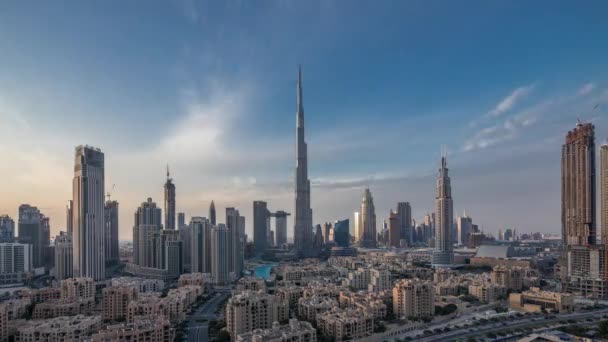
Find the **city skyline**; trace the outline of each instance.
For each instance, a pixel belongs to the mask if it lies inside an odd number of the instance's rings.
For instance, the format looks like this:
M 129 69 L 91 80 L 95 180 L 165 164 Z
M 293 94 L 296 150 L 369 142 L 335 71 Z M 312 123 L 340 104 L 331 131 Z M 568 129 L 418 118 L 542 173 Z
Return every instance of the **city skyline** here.
M 93 46 L 86 36 L 71 33 L 69 23 L 45 32 L 44 25 L 66 19 L 55 10 L 31 14 L 32 25 L 21 31 L 23 42 L 10 34 L 26 13 L 16 4 L 0 15 L 0 40 L 5 48 L 7 63 L 0 67 L 0 124 L 7 129 L 0 152 L 13 162 L 1 165 L 0 176 L 10 180 L 0 201 L 0 212 L 16 220 L 19 204 L 35 205 L 50 219 L 51 237 L 66 229 L 65 202 L 70 199 L 74 147 L 83 143 L 98 147 L 105 153 L 105 185 L 116 184 L 112 199 L 120 203 L 120 239 L 130 240 L 134 212 L 143 199 L 150 197 L 160 204 L 163 197 L 164 165 L 169 162 L 178 192 L 176 212 L 204 217 L 213 199 L 220 214 L 228 207 L 238 208 L 247 219 L 247 234 L 252 237 L 252 201 L 265 200 L 269 207 L 295 213 L 293 201 L 293 103 L 294 69 L 301 63 L 306 74 L 306 123 L 314 224 L 350 218 L 360 204 L 360 193 L 369 184 L 378 213 L 385 213 L 398 202 L 409 201 L 417 223 L 434 208 L 436 163 L 440 143 L 448 145 L 456 213 L 468 211 L 481 228 L 495 234 L 500 228 L 558 233 L 560 229 L 559 145 L 578 117 L 595 125 L 598 147 L 608 135 L 606 74 L 600 60 L 606 49 L 597 44 L 607 24 L 590 9 L 572 8 L 584 18 L 564 18 L 556 8 L 545 19 L 554 25 L 538 24 L 533 16 L 542 8 L 530 7 L 510 36 L 497 27 L 518 13 L 516 5 L 480 5 L 479 14 L 497 20 L 493 27 L 477 17 L 450 33 L 427 32 L 423 20 L 412 18 L 409 31 L 376 27 L 386 9 L 293 4 L 293 7 L 270 6 L 260 9 L 213 6 L 209 9 L 172 7 L 170 38 L 183 37 L 178 43 L 145 35 L 142 47 L 170 50 L 131 70 L 132 76 L 121 76 L 123 70 L 134 65 L 141 53 L 129 47 L 163 9 L 150 9 L 129 35 L 102 31 L 106 21 L 90 9 L 76 8 L 104 43 Z M 300 32 L 301 18 L 286 23 L 296 12 L 318 24 L 314 36 L 296 43 L 280 35 L 272 36 L 268 54 L 253 46 L 267 33 L 283 27 L 291 34 Z M 401 12 L 413 11 L 442 29 L 458 23 L 449 14 L 451 5 L 431 10 L 403 3 Z M 249 37 L 245 31 L 260 19 L 247 19 L 239 28 L 221 26 L 216 20 L 225 19 L 228 25 L 248 11 L 275 15 L 278 21 L 266 23 Z M 453 48 L 450 39 L 462 44 L 472 40 L 495 49 L 477 51 L 495 63 L 480 65 Z M 374 27 L 373 34 L 352 38 L 350 31 L 335 30 L 333 20 L 354 31 L 364 14 L 370 14 L 365 23 Z M 136 8 L 124 8 L 124 17 L 116 17 L 117 29 L 131 24 Z M 223 38 L 252 38 L 253 43 L 238 47 L 220 43 Z M 378 51 L 367 60 L 354 56 L 361 50 L 351 44 Z M 250 57 L 237 72 L 230 65 L 243 57 Z M 122 47 L 126 57 L 121 62 L 112 51 Z M 293 239 L 293 217 L 288 218 L 287 235 Z M 146 115 L 146 129 L 133 129 L 139 122 Z M 209 43 L 194 37 L 205 29 Z M 42 39 L 55 42 L 55 47 L 37 43 Z M 215 55 L 204 54 L 210 46 L 217 46 Z M 389 23 L 402 19 L 396 14 L 386 18 Z M 22 56 L 47 56 L 42 62 Z M 158 140 L 143 140 L 143 136 L 158 136 Z M 91 56 L 109 60 L 104 65 Z M 75 51 L 71 39 L 81 43 Z M 386 217 L 378 214 L 376 226 Z M 528 201 L 517 201 L 524 193 Z

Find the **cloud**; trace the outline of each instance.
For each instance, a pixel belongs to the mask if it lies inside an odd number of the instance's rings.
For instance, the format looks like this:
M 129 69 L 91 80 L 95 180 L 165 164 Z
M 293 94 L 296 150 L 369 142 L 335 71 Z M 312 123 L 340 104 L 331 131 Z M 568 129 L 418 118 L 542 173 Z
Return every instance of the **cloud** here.
M 494 109 L 487 113 L 486 116 L 493 117 L 497 117 L 507 112 L 513 108 L 519 101 L 529 95 L 533 90 L 536 85 L 532 84 L 526 86 L 520 87 L 514 90 L 506 97 L 496 105 Z
M 587 95 L 592 92 L 595 88 L 597 86 L 593 83 L 591 82 L 584 85 L 579 89 L 578 94 L 579 96 L 583 96 Z

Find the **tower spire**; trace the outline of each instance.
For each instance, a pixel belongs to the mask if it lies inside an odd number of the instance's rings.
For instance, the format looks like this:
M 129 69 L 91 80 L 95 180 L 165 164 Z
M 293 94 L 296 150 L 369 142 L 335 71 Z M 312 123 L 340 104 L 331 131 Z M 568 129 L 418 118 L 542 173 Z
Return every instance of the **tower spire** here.
M 167 175 L 167 179 L 171 178 L 170 177 L 170 175 L 169 164 L 166 165 Z
M 298 65 L 298 73 L 297 94 L 297 123 L 298 127 L 303 127 L 303 118 L 304 112 L 303 108 L 302 87 L 302 78 L 301 65 Z

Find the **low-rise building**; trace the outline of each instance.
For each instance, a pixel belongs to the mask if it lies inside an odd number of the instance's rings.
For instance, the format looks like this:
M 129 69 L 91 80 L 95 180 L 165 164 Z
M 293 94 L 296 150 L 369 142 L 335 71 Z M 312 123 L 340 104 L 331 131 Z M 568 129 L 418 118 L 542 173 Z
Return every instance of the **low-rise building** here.
M 138 318 L 133 322 L 117 324 L 108 326 L 104 329 L 94 334 L 91 339 L 92 342 L 118 342 L 122 341 L 143 342 L 158 342 L 173 341 L 175 338 L 175 331 L 168 320 L 161 316 L 156 317 Z
M 281 325 L 277 322 L 274 322 L 272 328 L 268 329 L 256 329 L 250 332 L 237 335 L 236 342 L 317 342 L 316 330 L 309 322 L 299 321 L 295 319 L 291 319 L 287 325 Z
M 204 273 L 197 272 L 193 273 L 188 273 L 180 275 L 178 282 L 178 287 L 189 285 L 194 285 L 202 287 L 204 290 L 208 290 L 213 284 L 213 276 L 209 273 Z
M 277 288 L 274 294 L 280 299 L 287 302 L 289 306 L 290 310 L 295 310 L 297 307 L 299 299 L 303 297 L 303 295 L 305 288 L 300 286 L 290 285 L 286 286 L 282 286 Z
M 81 341 L 86 339 L 101 328 L 101 316 L 90 316 L 79 315 L 75 316 L 65 316 L 42 320 L 31 320 L 25 321 L 16 329 L 15 342 L 36 342 L 59 341 Z
M 314 296 L 306 298 L 300 298 L 298 304 L 298 315 L 299 319 L 311 322 L 315 322 L 317 315 L 326 311 L 328 311 L 332 308 L 338 306 L 338 302 L 334 299 L 329 297 L 321 296 Z
M 431 282 L 418 279 L 403 279 L 396 283 L 393 289 L 393 312 L 396 317 L 412 317 L 419 318 L 430 317 L 434 315 L 434 296 L 435 292 L 433 284 Z
M 262 291 L 246 291 L 233 295 L 228 301 L 226 308 L 226 318 L 227 330 L 235 340 L 239 334 L 250 332 L 255 329 L 267 329 L 271 328 L 274 322 L 284 322 L 288 320 L 289 316 L 289 306 L 287 301 L 282 300 L 276 296 L 268 294 Z
M 511 293 L 509 297 L 509 307 L 515 310 L 527 312 L 539 312 L 543 310 L 561 313 L 562 312 L 571 312 L 574 308 L 574 298 L 572 294 L 553 292 L 547 291 L 543 291 L 538 288 L 531 288 L 530 290 L 524 291 L 521 293 Z
M 261 291 L 266 292 L 267 290 L 266 284 L 264 278 L 252 276 L 245 276 L 237 281 L 236 288 L 236 292 L 239 293 L 246 291 Z
M 507 292 L 505 286 L 484 281 L 482 282 L 474 282 L 469 285 L 469 294 L 475 297 L 482 303 L 490 303 L 498 299 L 502 296 L 505 296 Z
M 526 272 L 524 268 L 515 266 L 513 267 L 508 267 L 499 265 L 494 267 L 491 273 L 491 277 L 492 283 L 504 286 L 507 289 L 518 291 L 522 291 L 524 284 L 524 280 Z
M 118 277 L 111 279 L 111 286 L 132 286 L 136 288 L 139 293 L 157 292 L 161 292 L 165 289 L 165 284 L 163 280 L 159 279 L 151 279 L 136 277 Z
M 127 319 L 128 315 L 128 306 L 130 302 L 138 298 L 138 290 L 133 286 L 111 286 L 102 290 L 102 317 L 104 321 L 118 321 Z
M 90 314 L 93 309 L 94 304 L 94 300 L 90 298 L 63 298 L 59 299 L 55 299 L 46 301 L 35 305 L 32 315 L 32 319 L 46 319 L 64 316 L 86 315 Z
M 319 314 L 316 319 L 317 327 L 321 332 L 322 335 L 330 336 L 334 337 L 336 341 L 356 340 L 373 334 L 374 324 L 374 320 L 373 315 L 360 309 L 342 309 L 335 306 L 332 310 Z
M 81 277 L 76 278 L 71 278 L 65 279 L 61 281 L 61 298 L 71 298 L 94 299 L 95 297 L 95 282 L 93 278 Z
M 57 299 L 61 298 L 61 290 L 57 288 L 45 287 L 47 288 L 35 289 L 30 289 L 24 290 L 19 292 L 19 298 L 26 299 L 30 300 L 33 304 L 44 302 L 50 300 Z

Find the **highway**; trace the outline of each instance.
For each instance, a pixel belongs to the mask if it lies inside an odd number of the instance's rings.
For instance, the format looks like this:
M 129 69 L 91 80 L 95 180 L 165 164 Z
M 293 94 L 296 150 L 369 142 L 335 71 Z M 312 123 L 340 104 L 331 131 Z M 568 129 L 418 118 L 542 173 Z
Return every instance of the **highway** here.
M 600 318 L 602 314 L 608 314 L 608 308 L 601 310 L 596 310 L 592 311 L 558 315 L 554 318 L 549 318 L 539 317 L 535 319 L 528 317 L 524 317 L 513 321 L 491 322 L 475 327 L 470 327 L 458 329 L 426 337 L 423 336 L 414 338 L 416 341 L 425 342 L 443 341 L 464 340 L 470 337 L 483 336 L 487 333 L 501 330 L 539 327 L 541 325 L 554 324 L 563 321 L 571 319 L 577 320 L 589 318 Z
M 216 312 L 219 306 L 224 300 L 230 296 L 230 292 L 217 292 L 213 297 L 202 305 L 188 317 L 189 322 L 185 330 L 188 342 L 208 342 L 208 321 L 218 318 Z M 196 320 L 207 320 L 203 322 L 199 322 Z

